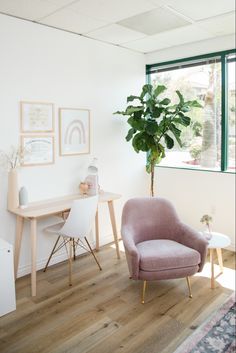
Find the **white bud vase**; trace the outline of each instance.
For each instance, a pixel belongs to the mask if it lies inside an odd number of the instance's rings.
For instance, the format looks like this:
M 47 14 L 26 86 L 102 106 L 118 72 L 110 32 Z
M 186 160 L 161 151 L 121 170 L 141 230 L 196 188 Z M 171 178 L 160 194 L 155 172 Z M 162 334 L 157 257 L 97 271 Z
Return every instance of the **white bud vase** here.
M 11 169 L 8 174 L 8 210 L 13 210 L 19 207 L 19 201 L 18 182 L 18 172 L 16 168 L 12 169 Z
M 22 187 L 21 188 L 19 192 L 19 206 L 20 208 L 24 208 L 28 207 L 28 194 L 27 190 L 24 186 Z

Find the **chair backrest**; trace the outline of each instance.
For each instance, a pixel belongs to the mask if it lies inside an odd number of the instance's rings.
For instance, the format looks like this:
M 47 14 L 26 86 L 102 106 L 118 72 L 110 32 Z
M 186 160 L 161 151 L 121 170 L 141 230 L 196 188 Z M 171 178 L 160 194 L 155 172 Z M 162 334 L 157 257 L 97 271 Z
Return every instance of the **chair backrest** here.
M 126 230 L 130 229 L 133 239 L 136 244 L 143 241 L 163 238 L 164 239 L 170 239 L 175 237 L 176 227 L 179 222 L 180 222 L 176 212 L 172 204 L 167 200 L 163 198 L 157 197 L 143 197 L 141 198 L 134 198 L 127 201 L 123 209 L 122 220 L 122 232 Z
M 98 194 L 97 196 L 82 198 L 74 201 L 72 205 L 71 210 L 67 219 L 64 225 L 58 234 L 70 237 L 79 238 L 83 238 L 89 234 L 92 228 L 96 213 L 98 202 Z

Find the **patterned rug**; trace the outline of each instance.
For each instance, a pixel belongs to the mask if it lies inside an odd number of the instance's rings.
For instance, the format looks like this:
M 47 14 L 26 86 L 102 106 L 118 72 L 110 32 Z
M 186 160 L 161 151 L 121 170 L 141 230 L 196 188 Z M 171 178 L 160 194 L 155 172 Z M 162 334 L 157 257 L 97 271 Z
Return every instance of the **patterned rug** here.
M 217 312 L 216 312 L 202 325 L 186 340 L 178 348 L 174 353 L 231 353 L 236 352 L 235 335 L 235 292 Z

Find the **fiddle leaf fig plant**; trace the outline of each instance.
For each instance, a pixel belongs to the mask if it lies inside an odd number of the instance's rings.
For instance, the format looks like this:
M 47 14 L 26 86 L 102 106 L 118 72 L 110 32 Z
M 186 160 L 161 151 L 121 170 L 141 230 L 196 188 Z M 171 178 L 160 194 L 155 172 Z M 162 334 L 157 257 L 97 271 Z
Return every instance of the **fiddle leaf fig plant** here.
M 127 141 L 131 141 L 134 149 L 138 154 L 141 151 L 147 153 L 146 171 L 151 175 L 151 196 L 154 196 L 154 176 L 155 166 L 160 163 L 165 156 L 165 150 L 174 148 L 176 140 L 180 147 L 182 147 L 181 136 L 181 129 L 190 125 L 191 120 L 187 113 L 193 108 L 200 108 L 202 107 L 197 100 L 186 101 L 183 96 L 177 89 L 178 100 L 178 104 L 172 104 L 171 100 L 163 95 L 167 88 L 163 85 L 159 85 L 155 88 L 150 84 L 145 84 L 142 89 L 140 96 L 131 95 L 127 97 L 127 101 L 128 105 L 124 111 L 118 111 L 113 114 L 121 114 L 129 119 L 127 121 L 130 126 L 126 139 Z

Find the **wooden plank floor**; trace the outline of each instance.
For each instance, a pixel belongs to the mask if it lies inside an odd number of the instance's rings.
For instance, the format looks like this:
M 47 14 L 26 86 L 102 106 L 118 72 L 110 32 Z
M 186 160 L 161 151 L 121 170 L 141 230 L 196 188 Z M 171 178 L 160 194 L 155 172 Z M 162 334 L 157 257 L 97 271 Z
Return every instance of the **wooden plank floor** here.
M 38 294 L 34 299 L 30 297 L 30 277 L 26 276 L 17 280 L 17 311 L 0 318 L 0 353 L 135 353 L 172 353 L 183 340 L 189 335 L 215 310 L 229 297 L 233 290 L 216 282 L 215 290 L 210 290 L 210 280 L 202 275 L 192 278 L 193 299 L 188 299 L 188 293 L 185 279 L 154 282 L 148 284 L 145 305 L 140 304 L 140 296 L 141 282 L 136 282 L 129 279 L 127 267 L 124 253 L 121 254 L 121 260 L 117 260 L 114 248 L 107 244 L 97 255 L 104 270 L 100 272 L 91 256 L 80 256 L 73 264 L 73 287 L 68 287 L 68 268 L 67 263 L 61 263 L 50 267 L 46 273 L 39 271 L 37 275 Z M 226 270 L 222 276 L 228 276 L 227 281 L 232 284 L 234 275 L 235 259 L 233 252 L 223 251 L 224 263 Z

